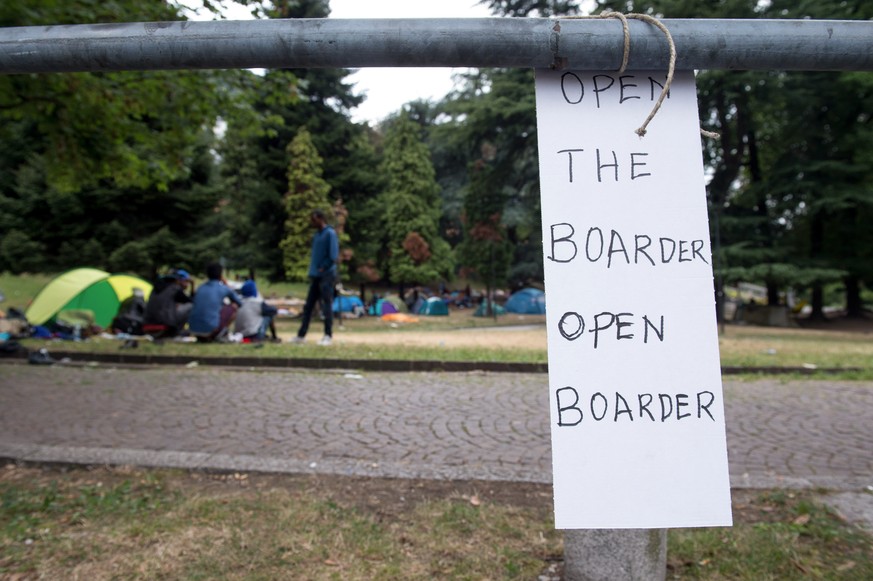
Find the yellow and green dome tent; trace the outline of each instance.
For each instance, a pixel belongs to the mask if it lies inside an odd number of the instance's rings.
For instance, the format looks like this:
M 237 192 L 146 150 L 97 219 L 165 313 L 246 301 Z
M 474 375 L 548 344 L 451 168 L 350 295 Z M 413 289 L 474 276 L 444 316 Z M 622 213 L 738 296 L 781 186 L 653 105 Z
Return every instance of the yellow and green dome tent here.
M 25 312 L 28 322 L 33 325 L 41 325 L 55 318 L 61 310 L 90 310 L 95 314 L 95 323 L 106 329 L 116 315 L 121 302 L 132 296 L 135 288 L 141 289 L 147 301 L 153 286 L 140 277 L 123 274 L 112 274 L 95 268 L 78 268 L 59 275 L 50 281 L 36 296 Z

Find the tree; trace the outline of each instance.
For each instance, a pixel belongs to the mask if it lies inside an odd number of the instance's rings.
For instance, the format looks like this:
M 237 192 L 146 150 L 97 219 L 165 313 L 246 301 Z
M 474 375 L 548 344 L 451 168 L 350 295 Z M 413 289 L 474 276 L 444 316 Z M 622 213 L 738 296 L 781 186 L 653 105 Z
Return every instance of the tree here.
M 501 216 L 505 206 L 505 195 L 495 177 L 494 171 L 483 158 L 471 164 L 471 178 L 464 205 L 466 230 L 464 240 L 457 248 L 458 258 L 462 266 L 486 284 L 486 297 L 490 298 L 486 304 L 490 315 L 491 303 L 491 290 L 500 285 L 505 284 L 512 256 L 512 247 L 507 239 L 505 226 L 501 223 Z
M 251 96 L 249 109 L 231 111 L 227 117 L 228 131 L 219 149 L 223 159 L 223 175 L 227 181 L 228 202 L 224 209 L 236 250 L 233 254 L 235 261 L 249 261 L 273 278 L 282 278 L 285 272 L 284 259 L 279 245 L 284 236 L 283 194 L 286 190 L 287 146 L 301 128 L 306 127 L 323 161 L 323 177 L 338 198 L 342 198 L 349 211 L 347 230 L 354 240 L 362 239 L 357 232 L 362 226 L 356 218 L 364 215 L 363 208 L 379 190 L 378 158 L 370 143 L 367 128 L 350 121 L 350 110 L 364 101 L 346 80 L 351 71 L 344 69 L 282 69 L 267 71 L 263 76 L 248 75 L 246 91 Z M 326 18 L 330 12 L 327 0 L 284 0 L 275 2 L 267 14 L 273 18 Z
M 287 148 L 290 161 L 287 174 L 288 182 L 288 189 L 284 199 L 285 211 L 285 235 L 279 246 L 283 253 L 286 278 L 290 280 L 303 281 L 307 279 L 309 267 L 309 252 L 312 229 L 310 218 L 313 211 L 320 210 L 328 214 L 330 205 L 327 197 L 331 187 L 323 178 L 322 159 L 315 147 L 310 133 L 304 128 L 300 130 Z
M 209 71 L 0 75 L 0 195 L 0 241 L 16 230 L 43 251 L 31 264 L 36 269 L 55 270 L 81 264 L 84 259 L 96 266 L 107 266 L 113 253 L 167 226 L 187 243 L 198 234 L 199 222 L 214 209 L 218 197 L 210 182 L 213 178 L 212 131 L 220 107 L 228 102 L 226 88 L 233 74 Z M 42 2 L 9 2 L 0 4 L 0 26 L 16 26 L 66 23 L 111 22 L 121 20 L 180 20 L 177 9 L 165 2 L 140 3 L 133 0 Z M 19 269 L 7 252 L 7 259 L 0 258 L 0 268 Z M 155 254 L 149 271 L 171 257 Z M 6 246 L 19 247 L 22 239 L 13 237 Z M 125 271 L 140 268 L 127 264 Z
M 511 69 L 484 69 L 465 75 L 460 89 L 446 98 L 440 105 L 445 120 L 431 129 L 432 142 L 440 153 L 438 170 L 442 180 L 455 184 L 459 192 L 464 191 L 470 176 L 464 175 L 472 160 L 485 159 L 492 170 L 489 179 L 492 188 L 502 193 L 501 223 L 506 227 L 506 236 L 514 251 L 509 278 L 515 283 L 543 279 L 542 239 L 536 128 L 536 113 L 533 75 L 531 70 Z
M 386 132 L 384 158 L 381 168 L 387 179 L 387 189 L 379 197 L 378 204 L 384 215 L 384 239 L 387 256 L 383 257 L 383 270 L 391 281 L 400 284 L 427 282 L 449 278 L 452 274 L 451 251 L 447 242 L 440 237 L 438 228 L 441 211 L 438 185 L 435 180 L 435 174 L 426 145 L 421 141 L 418 126 L 404 113 L 393 122 Z
M 698 75 L 698 95 L 703 123 L 720 132 L 721 139 L 707 143 L 704 154 L 712 176 L 708 188 L 713 224 L 721 227 L 720 238 L 723 242 L 719 273 L 728 277 L 749 277 L 768 286 L 768 303 L 777 303 L 782 288 L 811 286 L 814 316 L 822 316 L 822 284 L 844 277 L 851 313 L 860 311 L 859 281 L 869 278 L 863 240 L 870 236 L 854 222 L 871 213 L 870 166 L 862 161 L 869 153 L 871 94 L 869 73 L 812 73 L 709 71 Z M 599 2 L 600 7 L 685 17 L 752 18 L 871 18 L 871 6 L 865 2 L 790 2 L 782 0 L 767 3 L 739 0 L 703 5 L 676 0 L 625 3 L 617 1 Z
M 579 13 L 579 2 L 572 0 L 480 0 L 479 4 L 488 6 L 492 13 L 515 17 L 525 17 L 529 16 L 548 17 L 559 15 L 570 15 Z

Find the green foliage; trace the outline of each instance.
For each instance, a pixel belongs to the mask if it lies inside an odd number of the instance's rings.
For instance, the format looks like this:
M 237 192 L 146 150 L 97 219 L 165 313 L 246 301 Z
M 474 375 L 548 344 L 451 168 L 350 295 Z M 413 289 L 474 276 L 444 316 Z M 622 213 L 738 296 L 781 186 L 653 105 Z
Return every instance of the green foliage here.
M 464 204 L 466 229 L 464 241 L 457 248 L 458 257 L 463 269 L 470 271 L 486 284 L 488 290 L 505 284 L 512 255 L 512 247 L 507 239 L 505 226 L 501 222 L 501 216 L 507 198 L 493 170 L 483 158 L 472 164 L 471 170 L 472 176 Z
M 0 270 L 8 270 L 16 274 L 27 272 L 39 272 L 44 264 L 44 257 L 45 249 L 42 244 L 34 240 L 26 233 L 19 230 L 10 230 L 0 240 Z
M 289 144 L 287 149 L 290 160 L 287 176 L 288 180 L 288 188 L 284 201 L 286 218 L 285 223 L 285 236 L 280 244 L 283 253 L 286 278 L 293 281 L 307 280 L 310 255 L 309 251 L 312 232 L 310 217 L 314 210 L 320 210 L 328 214 L 330 206 L 328 198 L 331 187 L 322 177 L 323 171 L 323 161 L 316 148 L 309 132 L 303 127 Z
M 449 278 L 452 270 L 452 259 L 449 244 L 439 236 L 439 221 L 441 214 L 439 191 L 428 149 L 421 140 L 418 126 L 405 114 L 397 118 L 387 131 L 385 142 L 384 160 L 381 168 L 387 180 L 387 189 L 379 198 L 378 202 L 384 214 L 384 233 L 388 254 L 385 267 L 391 281 L 398 283 L 412 283 L 427 282 Z
M 323 178 L 331 186 L 334 197 L 343 201 L 349 211 L 347 230 L 351 240 L 364 240 L 368 224 L 362 218 L 363 209 L 379 190 L 378 160 L 369 142 L 365 127 L 351 123 L 349 111 L 363 100 L 344 79 L 350 71 L 343 69 L 290 69 L 268 71 L 262 76 L 247 74 L 241 91 L 246 106 L 230 110 L 224 118 L 228 126 L 225 138 L 219 148 L 224 163 L 222 173 L 228 198 L 222 210 L 223 218 L 233 242 L 227 253 L 234 265 L 258 267 L 274 280 L 285 277 L 284 255 L 279 245 L 285 236 L 284 194 L 287 190 L 287 146 L 302 127 L 307 129 L 323 161 Z M 274 3 L 268 14 L 273 18 L 325 18 L 330 12 L 327 0 L 286 0 Z
M 705 71 L 697 76 L 699 106 L 704 127 L 720 132 L 720 139 L 705 142 L 704 158 L 712 173 L 708 188 L 712 212 L 711 224 L 719 230 L 722 252 L 715 257 L 718 270 L 727 277 L 749 276 L 749 281 L 767 284 L 770 301 L 778 299 L 780 288 L 809 286 L 820 289 L 823 283 L 840 276 L 845 278 L 849 310 L 860 315 L 860 282 L 873 283 L 873 238 L 868 225 L 873 213 L 873 170 L 867 160 L 873 152 L 869 111 L 873 110 L 873 74 L 861 73 Z M 872 15 L 869 2 L 806 2 L 735 0 L 712 3 L 666 0 L 634 2 L 600 1 L 597 6 L 622 11 L 644 12 L 674 18 L 829 18 L 868 19 Z M 813 293 L 813 313 L 821 314 L 820 294 Z
M 436 144 L 438 171 L 443 183 L 455 184 L 456 199 L 465 199 L 469 180 L 466 172 L 472 160 L 484 160 L 491 169 L 488 186 L 494 194 L 501 196 L 500 222 L 506 230 L 506 239 L 513 249 L 512 267 L 508 275 L 515 283 L 543 278 L 539 187 L 534 84 L 532 71 L 517 69 L 483 69 L 463 76 L 463 86 L 440 104 L 444 119 L 431 130 L 431 141 Z M 461 207 L 468 208 L 464 202 L 454 206 L 458 215 L 448 217 L 448 223 L 460 222 Z
M 579 2 L 572 0 L 480 0 L 479 4 L 485 5 L 495 14 L 516 17 L 548 17 L 560 15 L 571 15 L 579 13 Z
M 14 234 L 5 244 L 6 251 L 0 259 L 0 268 L 55 270 L 84 265 L 133 271 L 146 275 L 204 235 L 201 225 L 218 203 L 218 191 L 213 185 L 215 162 L 213 128 L 219 111 L 234 104 L 234 72 L 186 71 L 12 75 L 0 76 L 0 232 Z M 95 22 L 179 20 L 178 8 L 166 2 L 105 1 L 77 0 L 66 2 L 43 0 L 25 3 L 4 3 L 0 9 L 0 25 L 11 26 Z M 172 254 L 150 252 L 153 234 L 166 227 L 178 246 Z M 38 247 L 40 260 L 26 258 Z

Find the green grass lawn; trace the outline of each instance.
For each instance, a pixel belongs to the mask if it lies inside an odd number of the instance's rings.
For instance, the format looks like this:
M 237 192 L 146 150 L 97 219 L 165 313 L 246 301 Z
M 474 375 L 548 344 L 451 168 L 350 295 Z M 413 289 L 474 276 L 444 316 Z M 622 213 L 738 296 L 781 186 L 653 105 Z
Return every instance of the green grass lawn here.
M 257 346 L 246 344 L 188 344 L 168 341 L 158 344 L 140 340 L 136 352 L 149 355 L 174 355 L 193 358 L 213 356 L 231 357 L 364 359 L 545 363 L 547 359 L 545 316 L 504 315 L 497 318 L 472 316 L 472 310 L 453 310 L 448 317 L 419 317 L 417 323 L 391 323 L 372 316 L 335 322 L 335 344 L 329 350 L 313 345 L 266 344 Z M 859 369 L 838 375 L 847 379 L 873 379 L 873 343 L 870 339 L 873 324 L 867 328 L 855 326 L 854 331 L 842 331 L 835 322 L 831 329 L 789 329 L 728 325 L 719 337 L 722 366 L 746 368 L 775 367 L 805 368 L 810 371 L 818 369 Z M 15 306 L 22 309 L 48 280 L 50 276 L 13 276 L 0 274 L 0 287 L 8 297 L 1 307 Z M 81 343 L 52 341 L 24 340 L 28 348 L 46 348 L 51 351 L 118 352 L 120 341 L 96 338 Z M 272 285 L 265 282 L 261 287 L 262 293 L 268 296 L 303 298 L 306 285 L 287 283 Z M 277 319 L 277 328 L 287 341 L 296 331 L 300 321 L 293 319 Z M 475 333 L 488 339 L 472 345 L 456 339 Z M 311 337 L 320 337 L 320 321 L 314 320 Z M 513 327 L 524 327 L 526 331 L 508 333 L 503 331 Z M 410 341 L 412 333 L 420 341 Z
M 550 486 L 519 483 L 456 482 L 246 474 L 226 474 L 123 468 L 65 469 L 0 466 L 0 579 L 263 579 L 362 580 L 381 579 L 536 579 L 545 572 L 559 573 L 563 557 L 561 532 L 554 530 Z M 774 491 L 734 491 L 734 526 L 729 528 L 673 529 L 668 535 L 667 579 L 760 581 L 766 579 L 867 580 L 873 578 L 873 546 L 870 538 L 826 509 L 815 492 Z

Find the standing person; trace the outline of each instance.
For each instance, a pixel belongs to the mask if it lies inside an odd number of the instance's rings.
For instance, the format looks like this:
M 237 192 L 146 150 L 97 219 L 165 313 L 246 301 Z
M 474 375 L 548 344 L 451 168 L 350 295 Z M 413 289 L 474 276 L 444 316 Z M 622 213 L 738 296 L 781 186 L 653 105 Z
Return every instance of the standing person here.
M 308 275 L 310 280 L 309 288 L 303 312 L 301 325 L 296 336 L 293 340 L 294 343 L 303 343 L 308 330 L 311 318 L 316 302 L 320 302 L 324 319 L 324 336 L 317 344 L 327 346 L 332 343 L 332 306 L 339 251 L 338 237 L 334 229 L 327 223 L 325 215 L 321 210 L 314 210 L 310 216 L 310 221 L 316 232 L 313 237 L 310 264 Z
M 207 282 L 199 287 L 193 297 L 193 305 L 188 322 L 191 333 L 201 342 L 208 342 L 223 338 L 227 333 L 228 326 L 233 320 L 235 313 L 234 307 L 225 304 L 225 298 L 237 306 L 241 306 L 242 302 L 236 293 L 226 285 L 222 279 L 222 266 L 217 263 L 212 263 L 206 266 Z

